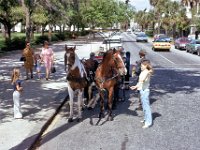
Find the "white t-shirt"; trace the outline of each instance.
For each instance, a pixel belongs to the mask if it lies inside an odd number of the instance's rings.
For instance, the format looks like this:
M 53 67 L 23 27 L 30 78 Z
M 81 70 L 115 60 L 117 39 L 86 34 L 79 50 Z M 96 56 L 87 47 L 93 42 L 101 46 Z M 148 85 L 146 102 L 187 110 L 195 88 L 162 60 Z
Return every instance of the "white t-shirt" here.
M 146 69 L 142 71 L 139 76 L 139 80 L 137 84 L 138 85 L 136 85 L 138 90 L 142 90 L 149 89 L 150 83 L 150 77 L 151 75 L 149 70 L 147 69 Z

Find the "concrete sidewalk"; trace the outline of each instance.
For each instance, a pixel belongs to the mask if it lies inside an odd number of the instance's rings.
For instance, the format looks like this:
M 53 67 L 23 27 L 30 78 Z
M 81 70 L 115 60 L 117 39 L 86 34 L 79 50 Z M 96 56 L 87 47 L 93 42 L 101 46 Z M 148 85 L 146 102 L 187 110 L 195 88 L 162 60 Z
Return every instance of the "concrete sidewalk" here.
M 102 42 L 95 42 L 87 44 L 76 41 L 72 41 L 70 42 L 63 42 L 51 45 L 55 53 L 56 63 L 56 73 L 51 75 L 49 82 L 44 79 L 39 80 L 38 81 L 34 71 L 34 79 L 30 80 L 25 80 L 25 72 L 24 67 L 22 67 L 23 62 L 18 61 L 21 55 L 21 51 L 17 51 L 9 53 L 4 56 L 0 58 L 0 122 L 0 150 L 6 150 L 10 149 L 17 150 L 22 150 L 29 149 L 34 142 L 37 138 L 42 128 L 55 113 L 58 108 L 64 101 L 67 95 L 66 79 L 65 75 L 64 66 L 64 45 L 66 44 L 70 46 L 76 45 L 77 49 L 76 53 L 78 54 L 80 58 L 85 58 L 89 57 L 89 53 L 97 51 Z M 24 118 L 22 119 L 13 119 L 13 103 L 12 96 L 13 90 L 10 81 L 11 74 L 13 67 L 19 67 L 21 72 L 21 77 L 23 81 L 22 85 L 24 89 L 22 96 L 21 103 L 22 111 Z

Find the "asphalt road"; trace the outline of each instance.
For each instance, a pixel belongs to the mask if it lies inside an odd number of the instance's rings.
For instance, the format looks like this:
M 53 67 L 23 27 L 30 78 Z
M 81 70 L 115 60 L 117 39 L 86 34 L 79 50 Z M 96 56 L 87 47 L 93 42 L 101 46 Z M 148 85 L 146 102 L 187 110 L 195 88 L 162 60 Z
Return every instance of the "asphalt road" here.
M 190 54 L 183 51 L 176 50 L 172 48 L 170 52 L 155 52 L 151 50 L 151 42 L 147 43 L 136 43 L 135 40 L 134 35 L 123 33 L 124 39 L 123 46 L 125 50 L 131 52 L 131 63 L 134 64 L 137 59 L 139 59 L 138 53 L 141 48 L 143 48 L 148 52 L 147 56 L 151 61 L 155 70 L 154 74 L 151 81 L 151 94 L 150 98 L 153 117 L 153 127 L 146 129 L 141 129 L 142 125 L 139 121 L 143 119 L 142 112 L 134 110 L 136 109 L 138 102 L 137 93 L 133 91 L 126 91 L 126 102 L 118 102 L 117 109 L 113 111 L 114 117 L 114 121 L 107 121 L 103 118 L 97 126 L 96 124 L 98 120 L 99 104 L 92 111 L 86 110 L 83 111 L 83 118 L 82 122 L 67 123 L 69 113 L 68 110 L 68 105 L 65 105 L 61 112 L 55 119 L 41 142 L 39 149 L 44 150 L 125 150 L 200 150 L 200 116 L 199 118 L 200 110 L 200 57 L 196 55 Z M 132 85 L 135 85 L 135 79 L 131 77 Z

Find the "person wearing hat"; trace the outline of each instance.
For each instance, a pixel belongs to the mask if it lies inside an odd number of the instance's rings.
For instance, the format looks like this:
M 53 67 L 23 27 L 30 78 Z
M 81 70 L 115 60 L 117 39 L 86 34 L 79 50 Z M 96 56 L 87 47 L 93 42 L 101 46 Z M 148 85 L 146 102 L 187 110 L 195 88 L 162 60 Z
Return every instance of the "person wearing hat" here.
M 146 51 L 143 49 L 142 48 L 139 52 L 139 57 L 141 58 L 137 61 L 136 62 L 135 70 L 135 74 L 137 77 L 137 82 L 139 80 L 139 76 L 141 72 L 141 64 L 143 61 L 147 61 L 151 62 L 147 59 L 146 58 Z M 138 94 L 139 100 L 139 106 L 135 109 L 138 110 L 142 110 L 142 105 L 139 92 L 138 91 L 139 96 Z

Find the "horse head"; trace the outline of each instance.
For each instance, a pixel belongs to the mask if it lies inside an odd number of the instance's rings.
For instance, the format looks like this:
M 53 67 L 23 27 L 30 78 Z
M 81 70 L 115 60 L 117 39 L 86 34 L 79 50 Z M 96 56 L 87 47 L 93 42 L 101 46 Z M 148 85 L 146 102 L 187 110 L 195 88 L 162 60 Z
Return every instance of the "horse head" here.
M 110 63 L 115 67 L 119 74 L 120 75 L 126 75 L 127 74 L 127 70 L 125 66 L 124 62 L 121 55 L 121 51 L 120 50 L 116 50 L 115 48 L 111 51 L 112 53 L 111 52 L 112 55 L 111 56 L 112 58 Z
M 65 70 L 67 74 L 69 71 L 73 66 L 75 62 L 76 56 L 75 52 L 76 46 L 72 47 L 67 47 L 69 46 L 65 45 L 65 52 L 66 50 L 65 57 Z

